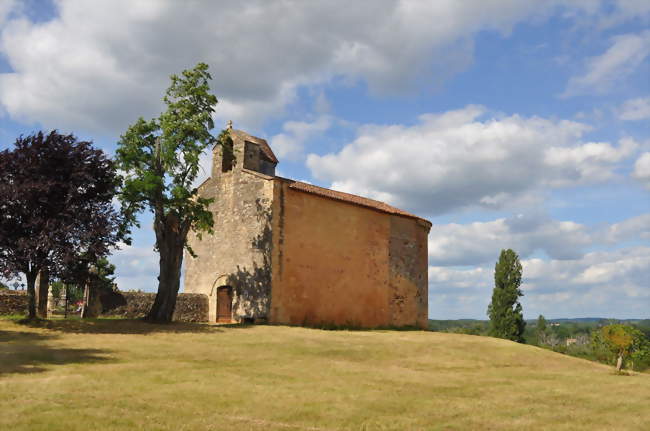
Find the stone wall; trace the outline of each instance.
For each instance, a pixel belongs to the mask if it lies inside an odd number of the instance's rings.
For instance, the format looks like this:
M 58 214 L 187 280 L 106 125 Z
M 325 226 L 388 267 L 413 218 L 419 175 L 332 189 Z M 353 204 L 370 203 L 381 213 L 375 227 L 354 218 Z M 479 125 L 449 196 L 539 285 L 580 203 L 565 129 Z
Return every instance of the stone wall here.
M 123 305 L 119 305 L 115 307 L 107 306 L 102 313 L 103 316 L 114 316 L 132 319 L 143 318 L 150 309 L 155 299 L 155 293 L 125 292 L 118 292 L 124 299 Z M 191 322 L 208 322 L 208 297 L 202 294 L 180 293 L 178 297 L 173 318 L 174 321 Z
M 209 296 L 210 313 L 209 322 L 217 321 L 217 289 L 222 286 L 232 287 L 232 312 L 230 318 L 235 322 L 251 319 L 262 320 L 268 318 L 271 283 L 271 220 L 274 182 L 272 177 L 243 167 L 246 142 L 239 132 L 233 131 L 234 150 L 236 157 L 235 165 L 231 171 L 221 172 L 221 148 L 215 149 L 212 177 L 199 187 L 201 197 L 216 199 L 210 206 L 214 218 L 214 235 L 204 234 L 200 240 L 192 231 L 188 236 L 188 242 L 198 257 L 193 257 L 186 253 L 184 260 L 185 269 L 184 290 L 189 293 L 202 293 Z M 250 166 L 255 166 L 259 159 L 259 154 L 249 160 Z
M 155 293 L 120 292 L 116 292 L 111 295 L 111 300 L 107 301 L 102 295 L 102 305 L 103 309 L 102 316 L 111 316 L 135 319 L 144 317 L 154 302 Z M 208 322 L 208 296 L 201 294 L 182 293 L 179 294 L 173 319 L 174 321 L 191 322 Z M 0 315 L 26 315 L 28 307 L 28 296 L 26 291 L 10 291 L 0 290 Z M 71 303 L 70 310 L 75 307 Z
M 28 298 L 27 291 L 16 291 L 0 290 L 0 315 L 26 315 L 28 311 Z
M 428 327 L 428 281 L 427 276 L 428 264 L 427 247 L 428 227 L 413 219 L 392 215 L 389 245 L 390 280 L 389 287 L 389 308 L 391 316 L 391 325 L 399 327 L 404 326 L 415 326 L 424 329 Z

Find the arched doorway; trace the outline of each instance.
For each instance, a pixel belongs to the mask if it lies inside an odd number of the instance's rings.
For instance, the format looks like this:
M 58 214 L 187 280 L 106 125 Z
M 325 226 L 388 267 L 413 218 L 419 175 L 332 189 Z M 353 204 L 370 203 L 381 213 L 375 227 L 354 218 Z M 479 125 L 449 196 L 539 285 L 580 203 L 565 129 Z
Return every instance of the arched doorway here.
M 217 288 L 217 323 L 232 323 L 232 309 L 233 291 L 231 286 L 221 286 Z

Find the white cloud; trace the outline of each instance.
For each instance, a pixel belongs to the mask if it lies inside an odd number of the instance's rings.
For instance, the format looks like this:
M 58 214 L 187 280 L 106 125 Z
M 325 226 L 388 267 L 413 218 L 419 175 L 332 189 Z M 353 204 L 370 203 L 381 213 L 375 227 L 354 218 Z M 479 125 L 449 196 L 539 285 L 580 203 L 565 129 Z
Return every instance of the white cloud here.
M 643 0 L 571 0 L 566 4 L 573 7 L 563 12 L 563 18 L 574 18 L 578 15 L 583 14 L 590 18 L 596 18 L 599 27 L 604 28 L 619 24 L 625 21 L 638 18 L 645 19 L 650 11 L 650 6 L 647 1 Z
M 615 147 L 608 143 L 597 143 L 591 142 L 572 147 L 550 147 L 544 156 L 546 165 L 564 174 L 549 180 L 550 184 L 556 186 L 570 185 L 579 182 L 601 182 L 612 178 L 615 174 L 605 166 L 611 166 L 631 156 L 638 147 L 637 142 L 630 138 L 624 138 L 619 141 L 619 146 Z
M 557 221 L 540 214 L 525 215 L 521 214 L 507 219 L 503 218 L 487 222 L 476 222 L 462 225 L 458 224 L 434 225 L 429 236 L 429 261 L 431 265 L 441 266 L 458 265 L 478 265 L 493 261 L 502 249 L 511 248 L 517 251 L 520 257 L 524 258 L 539 250 L 543 251 L 553 259 L 574 259 L 582 256 L 584 248 L 592 244 L 592 239 L 589 230 L 583 225 L 568 221 Z
M 467 65 L 472 56 L 472 38 L 479 31 L 497 31 L 506 36 L 517 23 L 549 16 L 559 3 L 575 9 L 571 2 L 518 2 L 507 0 L 472 2 L 445 1 L 423 2 L 406 0 L 278 2 L 256 0 L 245 2 L 185 2 L 171 1 L 95 0 L 90 8 L 86 0 L 59 0 L 55 4 L 59 15 L 46 23 L 34 23 L 24 16 L 11 21 L 1 29 L 0 47 L 15 72 L 0 75 L 0 103 L 13 119 L 42 124 L 51 127 L 121 132 L 139 116 L 149 117 L 159 113 L 161 95 L 168 83 L 168 76 L 203 60 L 209 64 L 214 78 L 213 89 L 221 101 L 216 114 L 219 121 L 233 119 L 240 129 L 283 112 L 285 106 L 295 99 L 298 87 L 318 85 L 336 77 L 348 82 L 363 80 L 375 94 L 404 93 L 423 81 L 431 87 Z M 445 58 L 443 65 L 433 60 L 441 55 Z
M 614 26 L 631 19 L 638 18 L 647 18 L 650 11 L 650 3 L 645 0 L 616 0 L 613 2 L 614 10 L 608 13 L 601 15 L 600 20 L 601 18 L 600 26 L 605 28 Z M 607 2 L 601 2 L 606 6 L 613 6 Z
M 133 290 L 156 291 L 158 286 L 158 282 L 157 278 L 159 270 L 158 254 L 153 250 L 151 246 L 129 246 L 121 244 L 119 250 L 115 251 L 109 258 L 109 261 L 116 266 L 116 282 L 120 290 Z
M 628 296 L 650 298 L 650 286 L 647 282 L 650 275 L 650 247 L 644 246 L 635 247 L 606 251 L 588 252 L 582 259 L 562 261 L 553 260 L 549 261 L 538 259 L 524 260 L 522 264 L 526 280 L 524 284 L 525 290 L 538 293 L 554 293 L 558 292 L 579 293 L 591 292 L 594 287 L 600 287 L 602 293 L 607 292 L 613 295 L 624 290 Z M 617 298 L 610 298 L 615 302 Z
M 623 243 L 629 241 L 650 240 L 650 214 L 643 214 L 610 225 L 589 227 L 575 222 L 554 220 L 545 214 L 533 213 L 521 214 L 508 218 L 501 218 L 493 221 L 458 224 L 454 223 L 441 225 L 434 225 L 429 235 L 429 264 L 437 266 L 466 265 L 480 265 L 493 261 L 502 249 L 511 248 L 517 251 L 521 258 L 526 258 L 538 251 L 542 251 L 553 260 L 571 260 L 581 258 L 589 247 L 597 245 L 610 245 Z
M 643 184 L 646 189 L 650 190 L 650 152 L 645 152 L 637 159 L 634 166 L 634 170 L 632 176 Z
M 283 132 L 274 136 L 270 139 L 270 144 L 278 158 L 286 158 L 290 160 L 295 160 L 303 155 L 304 146 L 307 141 L 329 129 L 332 124 L 332 118 L 327 115 L 321 115 L 312 122 L 288 121 L 283 124 Z
M 582 258 L 573 260 L 522 259 L 523 273 L 522 289 L 525 296 L 521 298 L 526 318 L 535 318 L 539 313 L 551 318 L 568 317 L 600 317 L 633 318 L 647 317 L 650 304 L 650 247 L 642 246 L 609 251 L 587 253 Z M 473 268 L 429 267 L 429 292 L 430 314 L 433 318 L 448 318 L 460 315 L 483 319 L 491 297 L 493 285 L 493 264 Z
M 631 155 L 637 145 L 632 139 L 622 139 L 617 146 L 606 143 L 584 143 L 579 140 L 590 127 L 582 123 L 564 120 L 552 120 L 536 117 L 507 116 L 491 114 L 481 106 L 468 106 L 462 109 L 438 114 L 423 114 L 418 124 L 408 127 L 400 125 L 382 126 L 367 125 L 360 128 L 356 139 L 336 154 L 308 155 L 307 164 L 315 178 L 332 181 L 332 188 L 375 198 L 423 214 L 440 214 L 466 207 L 501 208 L 522 204 L 522 200 L 534 199 L 535 192 L 547 186 L 560 187 L 604 181 L 614 177 L 614 169 L 620 161 Z
M 613 244 L 631 240 L 650 240 L 650 214 L 643 214 L 611 225 L 598 233 L 597 240 L 601 242 Z
M 10 13 L 15 9 L 16 4 L 15 0 L 0 0 L 0 29 L 8 17 Z
M 638 67 L 644 62 L 650 53 L 650 30 L 646 30 L 638 34 L 628 34 L 615 36 L 609 49 L 601 55 L 588 60 L 585 74 L 573 77 L 569 80 L 566 90 L 561 96 L 568 97 L 591 92 L 603 93 L 609 90 L 635 72 Z
M 618 111 L 618 115 L 621 120 L 628 121 L 634 121 L 650 119 L 650 97 L 645 97 L 643 98 L 637 98 L 628 100 L 622 105 Z

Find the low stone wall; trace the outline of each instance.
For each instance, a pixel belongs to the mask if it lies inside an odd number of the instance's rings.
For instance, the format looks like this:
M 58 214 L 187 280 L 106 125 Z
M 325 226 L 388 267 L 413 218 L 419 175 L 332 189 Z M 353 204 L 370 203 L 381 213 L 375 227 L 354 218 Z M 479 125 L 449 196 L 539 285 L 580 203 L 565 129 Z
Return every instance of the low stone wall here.
M 28 298 L 27 291 L 11 291 L 2 289 L 4 290 L 0 290 L 0 315 L 27 315 L 28 311 Z
M 125 292 L 119 292 L 118 295 L 122 296 L 125 302 L 114 307 L 110 305 L 103 307 L 102 316 L 117 316 L 131 319 L 135 319 L 144 317 L 150 309 L 155 299 L 155 293 Z M 191 322 L 208 322 L 208 295 L 200 294 L 180 293 L 178 297 L 173 318 L 174 321 Z
M 115 316 L 133 319 L 141 318 L 145 316 L 153 304 L 156 293 L 122 292 L 110 292 L 110 294 L 101 294 L 102 310 L 102 316 Z M 201 294 L 181 293 L 178 297 L 173 320 L 185 322 L 208 322 L 208 295 Z M 0 315 L 26 315 L 28 311 L 28 296 L 26 291 L 18 291 L 0 290 Z M 71 304 L 70 309 L 74 308 Z

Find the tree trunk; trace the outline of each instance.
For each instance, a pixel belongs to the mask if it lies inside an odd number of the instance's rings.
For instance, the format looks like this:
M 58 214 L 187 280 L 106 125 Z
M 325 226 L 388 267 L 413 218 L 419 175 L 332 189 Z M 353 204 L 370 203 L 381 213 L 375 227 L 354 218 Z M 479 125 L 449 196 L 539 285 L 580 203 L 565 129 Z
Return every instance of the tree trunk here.
M 82 317 L 83 318 L 86 312 L 87 304 L 88 304 L 89 288 L 89 286 L 87 280 L 84 286 L 84 290 L 81 307 L 80 317 Z
M 35 283 L 37 275 L 37 271 L 27 271 L 25 273 L 27 285 L 28 297 L 28 319 L 35 319 L 37 315 L 36 310 L 36 300 Z
M 623 362 L 623 355 L 621 354 L 619 354 L 617 361 L 616 368 L 617 372 L 620 372 L 622 368 Z
M 37 306 L 36 313 L 39 318 L 47 319 L 48 315 L 47 309 L 47 305 L 49 286 L 49 270 L 44 266 L 38 274 L 35 288 L 36 290 L 36 302 Z
M 157 236 L 157 243 L 160 256 L 160 273 L 158 278 L 159 282 L 157 294 L 153 305 L 145 320 L 160 322 L 171 322 L 173 315 L 180 286 L 180 278 L 183 256 L 183 251 L 186 234 L 178 231 L 178 224 L 172 223 L 171 228 L 167 227 L 163 230 L 156 232 Z
M 98 317 L 101 313 L 101 305 L 99 295 L 99 290 L 96 284 L 96 280 L 92 276 L 86 281 L 86 286 L 84 290 L 84 302 L 81 315 L 82 318 L 94 318 Z
M 66 284 L 64 284 L 65 299 L 64 312 L 64 318 L 67 319 L 68 315 L 69 295 L 68 289 L 68 285 Z

